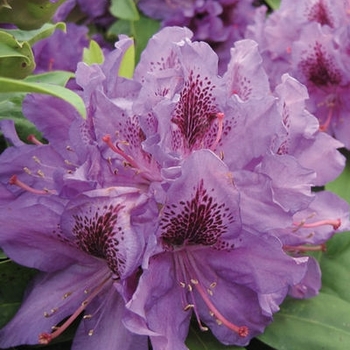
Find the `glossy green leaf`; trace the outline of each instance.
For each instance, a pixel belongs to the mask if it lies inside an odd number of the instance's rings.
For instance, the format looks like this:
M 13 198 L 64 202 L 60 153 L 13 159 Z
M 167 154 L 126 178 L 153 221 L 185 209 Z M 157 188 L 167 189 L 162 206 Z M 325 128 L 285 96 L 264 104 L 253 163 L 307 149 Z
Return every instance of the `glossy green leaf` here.
M 119 76 L 127 78 L 132 78 L 134 72 L 135 66 L 135 47 L 133 43 L 126 51 L 120 65 L 118 73 Z
M 46 23 L 41 27 L 39 29 L 31 30 L 9 29 L 3 29 L 1 30 L 13 36 L 19 41 L 26 41 L 31 46 L 38 41 L 48 37 L 53 34 L 53 33 L 56 29 L 64 31 L 66 30 L 66 26 L 64 22 L 60 22 L 55 24 Z
M 160 23 L 157 21 L 141 15 L 139 21 L 117 20 L 108 30 L 108 36 L 111 40 L 115 40 L 120 34 L 124 34 L 128 36 L 133 37 L 135 42 L 135 59 L 137 63 L 140 57 L 150 38 L 158 31 L 160 27 Z
M 21 303 L 24 291 L 29 281 L 37 272 L 34 270 L 23 267 L 16 264 L 9 260 L 7 260 L 0 263 L 0 274 L 1 278 L 0 289 L 0 328 L 5 324 L 13 317 Z
M 84 48 L 83 53 L 83 60 L 86 64 L 90 65 L 95 63 L 99 64 L 103 64 L 104 58 L 103 52 L 102 50 L 96 41 L 92 40 L 90 42 L 89 48 Z
M 33 71 L 35 67 L 35 63 L 33 54 L 30 45 L 26 42 L 19 42 L 15 37 L 10 34 L 0 30 L 0 76 L 20 79 L 25 77 Z
M 54 71 L 39 74 L 31 75 L 25 78 L 24 81 L 28 82 L 39 83 L 46 83 L 58 85 L 62 86 L 62 87 L 66 85 L 69 79 L 75 78 L 75 74 L 69 71 L 64 71 L 56 70 Z
M 5 23 L 11 23 L 15 24 L 18 28 L 26 30 L 30 30 L 40 28 L 44 23 L 49 22 L 56 10 L 65 0 L 59 0 L 53 3 L 49 0 L 7 0 L 10 7 L 6 6 L 0 7 L 0 22 Z
M 62 99 L 74 106 L 81 115 L 82 117 L 86 118 L 86 111 L 84 103 L 80 96 L 68 89 L 61 86 L 45 83 L 28 82 L 19 80 L 3 78 L 0 77 L 0 92 L 6 93 L 17 92 L 39 93 L 51 95 Z
M 23 116 L 22 109 L 22 103 L 26 93 L 22 92 L 15 93 L 0 93 L 0 119 L 10 119 L 14 120 L 16 127 L 17 132 L 19 136 L 23 141 L 27 140 L 28 135 L 33 134 L 39 139 L 41 139 L 41 134 L 37 130 L 35 126 L 27 119 Z M 29 76 L 23 80 L 27 82 L 44 83 L 48 83 L 63 86 L 65 86 L 68 80 L 74 77 L 74 74 L 72 72 L 62 71 L 53 71 L 51 72 Z
M 150 18 L 144 16 L 140 16 L 140 20 L 135 22 L 134 25 L 134 35 L 136 50 L 136 62 L 138 62 L 141 54 L 145 48 L 148 43 L 149 39 L 159 30 L 160 26 L 160 25 L 159 21 L 154 20 Z
M 233 346 L 227 346 L 219 342 L 213 335 L 210 331 L 203 332 L 198 329 L 194 327 L 191 327 L 186 342 L 187 347 L 191 350 L 244 350 L 244 348 Z
M 326 293 L 335 295 L 350 304 L 350 275 L 349 271 L 350 263 L 350 232 L 336 234 L 327 244 L 327 252 L 323 254 L 320 263 L 322 274 L 322 291 Z M 349 323 L 350 321 L 350 313 L 349 315 Z
M 15 122 L 16 130 L 18 135 L 22 141 L 26 142 L 28 135 L 33 134 L 39 139 L 41 139 L 41 134 L 37 130 L 35 126 L 27 119 L 23 116 L 22 111 L 22 102 L 25 94 L 21 93 L 16 94 L 0 94 L 0 119 L 11 119 Z
M 350 203 L 350 163 L 348 160 L 347 165 L 342 173 L 338 178 L 331 182 L 326 185 L 326 189 L 335 193 Z
M 280 310 L 274 317 L 274 321 L 259 338 L 268 344 L 279 350 L 287 350 L 304 349 L 307 344 L 307 350 L 319 350 L 321 349 L 344 350 L 350 342 L 350 304 L 335 296 L 321 292 L 317 297 L 306 300 L 289 300 L 284 303 Z
M 110 9 L 111 14 L 118 18 L 123 19 L 134 21 L 137 21 L 139 18 L 139 14 L 136 6 L 134 0 L 111 0 L 111 4 Z
M 322 288 L 319 295 L 308 300 L 289 300 L 282 305 L 281 311 L 276 314 L 273 322 L 259 338 L 268 344 L 279 350 L 288 350 L 301 349 L 306 343 L 309 350 L 329 349 L 336 350 L 342 350 L 346 348 L 346 344 L 350 344 L 350 275 L 349 271 L 350 261 L 350 232 L 336 234 L 327 244 L 327 252 L 322 255 L 320 260 L 320 264 L 322 272 Z
M 1 250 L 3 249 L 0 249 L 0 260 L 2 260 L 7 259 L 7 258 L 6 254 Z
M 279 8 L 281 0 L 265 0 L 266 4 L 273 10 L 275 10 Z

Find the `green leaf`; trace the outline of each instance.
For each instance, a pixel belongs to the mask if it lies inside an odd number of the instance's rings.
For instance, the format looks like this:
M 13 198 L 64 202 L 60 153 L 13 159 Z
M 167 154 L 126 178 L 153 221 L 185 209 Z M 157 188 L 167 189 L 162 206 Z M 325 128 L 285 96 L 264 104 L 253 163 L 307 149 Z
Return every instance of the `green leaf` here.
M 159 22 L 150 18 L 141 15 L 139 21 L 117 20 L 108 30 L 107 36 L 108 36 L 110 40 L 114 40 L 118 35 L 123 34 L 134 38 L 135 44 L 135 59 L 137 63 L 142 53 L 148 43 L 149 39 L 159 30 L 160 26 Z
M 279 350 L 287 350 L 304 349 L 306 344 L 308 350 L 332 349 L 333 350 L 344 350 L 350 342 L 350 304 L 332 295 L 321 292 L 317 297 L 306 300 L 289 300 L 284 303 L 280 310 L 274 317 L 274 321 L 259 338 L 259 339 Z
M 59 0 L 54 3 L 49 0 L 9 0 L 8 3 L 11 6 L 4 6 L 0 7 L 0 23 L 10 23 L 15 24 L 18 28 L 26 30 L 30 30 L 40 28 L 44 23 L 49 22 L 51 18 L 57 9 L 65 0 Z
M 113 40 L 121 34 L 124 34 L 128 36 L 132 36 L 134 35 L 133 30 L 133 22 L 128 20 L 119 19 L 113 23 L 108 29 L 107 36 L 108 39 Z
M 327 244 L 327 252 L 322 255 L 320 259 L 320 265 L 322 273 L 322 288 L 319 295 L 308 300 L 294 300 L 290 299 L 283 304 L 280 311 L 274 316 L 274 321 L 259 338 L 261 340 L 279 350 L 287 350 L 302 349 L 306 343 L 309 350 L 329 349 L 336 350 L 343 350 L 350 341 L 350 276 L 349 272 L 350 260 L 350 232 L 336 234 Z
M 28 82 L 45 83 L 53 84 L 57 85 L 64 86 L 67 84 L 68 80 L 75 77 L 75 74 L 69 71 L 64 71 L 57 70 L 53 71 L 39 74 L 31 75 L 25 78 L 24 81 Z
M 350 162 L 348 161 L 346 166 L 342 173 L 338 178 L 331 182 L 326 185 L 326 189 L 335 193 L 350 203 Z
M 136 47 L 136 62 L 138 62 L 141 54 L 145 48 L 148 43 L 149 39 L 159 30 L 160 26 L 160 25 L 159 21 L 154 20 L 150 18 L 144 16 L 140 16 L 140 20 L 135 22 L 134 25 L 134 36 Z
M 7 259 L 7 258 L 6 254 L 1 250 L 3 249 L 0 249 L 0 260 L 2 260 Z
M 265 0 L 266 4 L 273 10 L 277 10 L 279 8 L 281 0 Z
M 41 134 L 37 130 L 35 126 L 27 119 L 23 116 L 22 111 L 22 102 L 25 94 L 21 93 L 19 94 L 0 94 L 0 98 L 4 96 L 4 100 L 0 101 L 0 119 L 12 119 L 15 123 L 17 133 L 19 137 L 22 141 L 26 142 L 28 135 L 33 134 L 39 139 L 41 139 Z
M 119 76 L 127 78 L 132 78 L 134 72 L 135 64 L 135 47 L 133 43 L 126 51 L 121 62 L 118 73 Z
M 0 290 L 0 328 L 6 324 L 14 315 L 19 307 L 20 306 L 24 291 L 29 281 L 34 277 L 37 272 L 34 270 L 23 267 L 16 264 L 10 260 L 7 260 L 0 263 L 0 273 L 1 277 Z
M 198 330 L 198 328 L 191 326 L 186 342 L 187 347 L 191 350 L 244 350 L 244 348 L 233 346 L 227 346 L 219 342 L 210 331 L 205 331 L 205 332 Z
M 320 264 L 322 272 L 322 291 L 336 296 L 350 304 L 350 275 L 349 271 L 350 261 L 350 232 L 336 234 L 328 243 L 327 246 L 327 252 L 322 257 Z M 349 323 L 350 321 L 350 314 L 349 316 Z
M 21 42 L 17 41 L 15 37 L 3 31 L 0 31 L 0 76 L 4 77 L 8 77 L 20 79 L 25 77 L 33 71 L 35 67 L 35 63 L 33 54 L 32 50 L 30 46 L 27 42 Z
M 19 41 L 26 41 L 31 46 L 38 41 L 48 37 L 51 36 L 56 29 L 64 31 L 66 31 L 66 24 L 62 22 L 60 22 L 55 24 L 45 23 L 41 28 L 33 30 L 26 30 L 28 31 L 17 29 L 3 29 L 1 30 L 13 36 Z
M 86 64 L 90 65 L 95 63 L 99 64 L 103 64 L 104 58 L 103 52 L 102 50 L 96 41 L 92 40 L 90 42 L 89 48 L 84 48 L 83 53 L 83 60 Z
M 134 2 L 134 0 L 111 0 L 111 4 L 110 9 L 111 14 L 118 18 L 123 19 L 134 21 L 137 21 L 139 18 L 139 14 L 136 6 Z
M 86 118 L 86 111 L 84 103 L 80 96 L 72 91 L 68 89 L 61 86 L 45 83 L 28 82 L 19 80 L 4 78 L 0 78 L 0 92 L 6 93 L 17 92 L 39 93 L 51 95 L 62 99 L 74 106 L 81 115 L 82 117 Z

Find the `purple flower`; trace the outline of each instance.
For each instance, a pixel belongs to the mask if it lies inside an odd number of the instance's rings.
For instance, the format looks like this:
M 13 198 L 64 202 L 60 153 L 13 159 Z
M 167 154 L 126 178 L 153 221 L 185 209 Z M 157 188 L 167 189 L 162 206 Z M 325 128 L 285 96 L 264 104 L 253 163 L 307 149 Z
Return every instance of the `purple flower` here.
M 247 36 L 258 41 L 264 60 L 264 64 L 273 85 L 277 85 L 282 74 L 287 72 L 308 87 L 310 98 L 306 103 L 307 109 L 319 119 L 321 130 L 326 131 L 338 139 L 348 148 L 350 147 L 349 130 L 349 124 L 346 117 L 350 108 L 347 96 L 349 91 L 350 81 L 348 70 L 349 44 L 348 31 L 349 19 L 347 15 L 349 8 L 349 1 L 340 1 L 335 4 L 327 0 L 292 1 L 284 0 L 278 10 L 273 12 L 270 16 L 266 17 L 263 7 L 256 17 L 255 25 L 249 27 Z
M 272 315 L 262 312 L 259 296 L 275 293 L 273 300 L 283 299 L 287 292 L 286 286 L 297 284 L 305 273 L 305 260 L 295 260 L 284 254 L 279 241 L 272 237 L 263 237 L 258 234 L 242 230 L 240 220 L 239 191 L 235 188 L 231 174 L 226 166 L 215 154 L 208 150 L 195 151 L 183 164 L 181 176 L 172 183 L 166 193 L 160 216 L 159 228 L 156 234 L 159 241 L 158 253 L 150 258 L 148 267 L 141 277 L 136 291 L 128 306 L 137 316 L 137 326 L 145 328 L 144 332 L 150 336 L 155 349 L 186 349 L 184 343 L 188 330 L 192 311 L 202 332 L 210 328 L 216 337 L 225 344 L 247 344 L 252 337 L 262 332 L 265 325 L 272 320 Z M 273 255 L 275 260 L 269 259 Z M 133 331 L 133 322 L 130 326 Z
M 139 8 L 149 17 L 161 20 L 162 27 L 169 26 L 187 26 L 194 34 L 194 40 L 202 40 L 209 43 L 219 56 L 219 68 L 220 72 L 224 72 L 230 57 L 229 51 L 235 41 L 243 38 L 247 25 L 253 21 L 255 10 L 251 0 L 238 1 L 236 0 L 221 0 L 217 1 L 209 0 L 193 0 L 189 1 L 177 0 L 172 1 L 156 0 L 141 0 L 138 4 Z
M 183 348 L 190 317 L 187 311 L 192 310 L 200 328 L 210 327 L 214 334 L 225 344 L 246 345 L 251 337 L 261 332 L 287 294 L 297 297 L 311 297 L 320 289 L 320 272 L 317 262 L 307 256 L 307 250 L 322 250 L 324 242 L 332 236 L 336 230 L 347 230 L 349 226 L 348 204 L 328 192 L 314 193 L 311 187 L 323 185 L 340 174 L 344 166 L 344 159 L 337 150 L 342 144 L 319 130 L 317 119 L 305 110 L 306 88 L 287 74 L 272 92 L 256 42 L 249 40 L 237 42 L 232 50 L 227 72 L 221 78 L 217 73 L 217 57 L 206 43 L 190 41 L 191 34 L 187 29 L 166 28 L 152 38 L 142 57 L 133 77 L 142 84 L 138 100 L 133 105 L 141 123 L 149 125 L 143 147 L 161 167 L 162 185 L 152 184 L 151 188 L 161 209 L 155 247 L 147 251 L 143 272 L 135 294 L 127 305 L 136 315 L 128 315 L 127 325 L 129 329 L 150 335 L 154 348 Z M 266 265 L 265 258 L 274 256 L 283 269 L 272 272 L 276 278 L 260 280 L 255 271 Z M 295 235 L 296 229 L 303 233 L 292 243 L 288 240 Z M 284 269 L 292 271 L 291 280 L 286 280 Z M 250 304 L 252 314 L 243 306 Z M 331 200 L 336 202 L 325 211 Z M 254 258 L 243 261 L 251 253 Z M 261 274 L 267 276 L 268 270 Z
M 5 348 L 21 344 L 46 344 L 60 335 L 80 314 L 84 314 L 73 342 L 73 349 L 104 347 L 115 348 L 122 342 L 127 349 L 134 349 L 136 345 L 146 349 L 147 339 L 133 335 L 122 326 L 122 318 L 124 314 L 124 301 L 118 290 L 119 286 L 135 273 L 143 248 L 142 236 L 136 232 L 131 223 L 133 211 L 137 210 L 137 201 L 138 193 L 131 190 L 94 190 L 68 201 L 51 194 L 44 195 L 36 194 L 37 199 L 29 192 L 23 194 L 1 209 L 0 223 L 8 229 L 1 234 L 0 241 L 2 247 L 10 257 L 22 264 L 43 271 L 35 279 L 27 293 L 22 305 L 16 316 L 0 331 L 1 347 Z M 40 212 L 40 221 L 34 219 Z M 113 338 L 109 335 L 113 328 Z M 59 327 L 58 322 L 65 320 Z
M 105 28 L 113 22 L 113 16 L 109 12 L 109 1 L 107 0 L 89 1 L 91 0 L 67 0 L 58 8 L 53 18 L 55 22 L 63 21 L 67 20 L 74 10 L 81 18 L 79 19 L 86 24 L 92 24 Z
M 78 62 L 82 61 L 83 55 L 83 49 L 89 45 L 88 34 L 88 28 L 84 26 L 79 26 L 72 23 L 67 23 L 67 29 L 66 33 L 58 29 L 51 37 L 42 40 L 33 45 L 33 51 L 35 56 L 36 66 L 35 73 L 41 73 L 56 70 L 63 70 L 75 72 Z M 60 50 L 56 50 L 59 46 Z
M 62 101 L 45 96 L 28 96 L 24 103 L 24 114 L 42 131 L 49 144 L 44 144 L 32 137 L 29 145 L 19 140 L 11 122 L 2 121 L 2 130 L 13 146 L 4 151 L 1 157 L 1 208 L 0 221 L 2 226 L 8 228 L 0 236 L 0 244 L 8 256 L 19 263 L 42 271 L 31 287 L 22 306 L 13 320 L 0 331 L 1 347 L 8 347 L 23 344 L 47 343 L 61 334 L 80 314 L 84 314 L 73 343 L 73 348 L 116 348 L 121 342 L 127 349 L 147 348 L 147 338 L 131 334 L 122 324 L 125 311 L 125 301 L 136 287 L 135 283 L 151 223 L 146 217 L 153 206 L 138 187 L 121 187 L 110 181 L 116 178 L 110 170 L 109 163 L 103 158 L 88 120 L 84 122 L 73 108 Z M 113 337 L 109 336 L 113 327 Z M 49 114 L 51 118 L 42 118 Z M 56 326 L 65 319 L 62 325 Z M 129 290 L 124 289 L 126 283 Z
M 338 152 L 341 143 L 319 130 L 316 118 L 305 110 L 306 91 L 304 86 L 288 75 L 284 75 L 276 87 L 271 89 L 256 42 L 249 40 L 238 41 L 230 52 L 231 58 L 224 76 L 218 75 L 218 57 L 207 43 L 191 41 L 192 33 L 187 28 L 167 27 L 154 36 L 143 53 L 132 80 L 118 76 L 121 61 L 132 40 L 122 37 L 102 65 L 78 64 L 76 75 L 87 110 L 87 119 L 83 120 L 64 102 L 41 96 L 30 96 L 25 100 L 24 114 L 42 131 L 48 145 L 32 139 L 33 146 L 19 140 L 10 122 L 2 122 L 3 132 L 13 145 L 1 155 L 1 224 L 7 229 L 0 236 L 0 244 L 8 255 L 18 262 L 44 271 L 44 280 L 38 279 L 17 316 L 3 329 L 12 341 L 5 346 L 37 341 L 38 332 L 42 342 L 56 336 L 86 307 L 81 329 L 86 326 L 87 332 L 77 333 L 76 348 L 83 344 L 92 328 L 94 341 L 98 342 L 99 321 L 104 326 L 113 319 L 120 333 L 110 340 L 127 339 L 131 347 L 149 335 L 154 349 L 183 349 L 192 314 L 203 331 L 209 328 L 223 344 L 245 345 L 268 325 L 287 294 L 298 298 L 314 296 L 320 288 L 320 270 L 317 262 L 308 257 L 308 250 L 322 250 L 326 241 L 336 232 L 349 229 L 348 204 L 328 192 L 314 193 L 313 186 L 322 186 L 339 175 L 344 166 L 344 159 Z M 19 338 L 17 328 L 45 313 L 38 327 L 33 325 Z M 41 300 L 40 286 L 46 291 L 57 289 L 44 304 Z M 49 329 L 70 314 L 70 320 L 50 335 Z M 43 223 L 36 221 L 33 211 L 45 212 Z M 106 310 L 109 302 L 113 303 L 114 310 Z M 28 216 L 32 221 L 23 231 Z M 84 296 L 85 287 L 92 292 Z M 90 343 L 99 348 L 103 343 Z M 77 293 L 70 294 L 73 285 Z

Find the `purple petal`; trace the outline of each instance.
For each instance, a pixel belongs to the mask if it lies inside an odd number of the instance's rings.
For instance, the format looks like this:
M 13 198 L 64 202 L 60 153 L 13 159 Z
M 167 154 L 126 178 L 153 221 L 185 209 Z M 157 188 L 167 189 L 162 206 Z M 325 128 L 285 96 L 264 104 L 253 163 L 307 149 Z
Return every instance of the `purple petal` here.
M 0 332 L 0 346 L 3 348 L 24 344 L 39 344 L 39 335 L 46 332 L 51 333 L 51 327 L 55 326 L 61 321 L 75 311 L 88 296 L 84 291 L 95 287 L 100 284 L 107 272 L 104 264 L 97 261 L 91 265 L 73 265 L 61 271 L 48 274 L 40 274 L 35 280 L 23 302 L 21 307 L 15 316 Z

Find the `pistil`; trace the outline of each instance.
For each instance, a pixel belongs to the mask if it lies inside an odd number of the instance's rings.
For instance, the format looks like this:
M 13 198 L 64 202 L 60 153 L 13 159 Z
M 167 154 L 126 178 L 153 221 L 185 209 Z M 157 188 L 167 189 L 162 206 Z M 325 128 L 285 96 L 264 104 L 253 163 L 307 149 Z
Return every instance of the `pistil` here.
M 37 139 L 35 135 L 31 134 L 29 136 L 28 134 L 27 140 L 33 144 L 38 145 L 43 145 L 43 143 Z
M 314 228 L 319 227 L 324 225 L 328 225 L 332 226 L 334 230 L 337 230 L 341 225 L 341 219 L 339 218 L 337 219 L 331 219 L 321 220 L 316 222 L 310 223 L 306 223 L 305 221 L 297 222 L 296 222 L 292 224 L 298 228 Z
M 108 146 L 111 150 L 123 157 L 127 162 L 129 165 L 136 169 L 138 169 L 138 165 L 136 163 L 133 158 L 128 155 L 120 148 L 114 144 L 111 140 L 111 136 L 107 134 L 101 139 L 108 145 Z
M 26 184 L 20 180 L 18 178 L 16 174 L 12 175 L 9 181 L 9 184 L 18 186 L 24 190 L 34 194 L 40 195 L 44 195 L 49 194 L 54 192 L 47 189 L 40 190 L 36 189 Z

